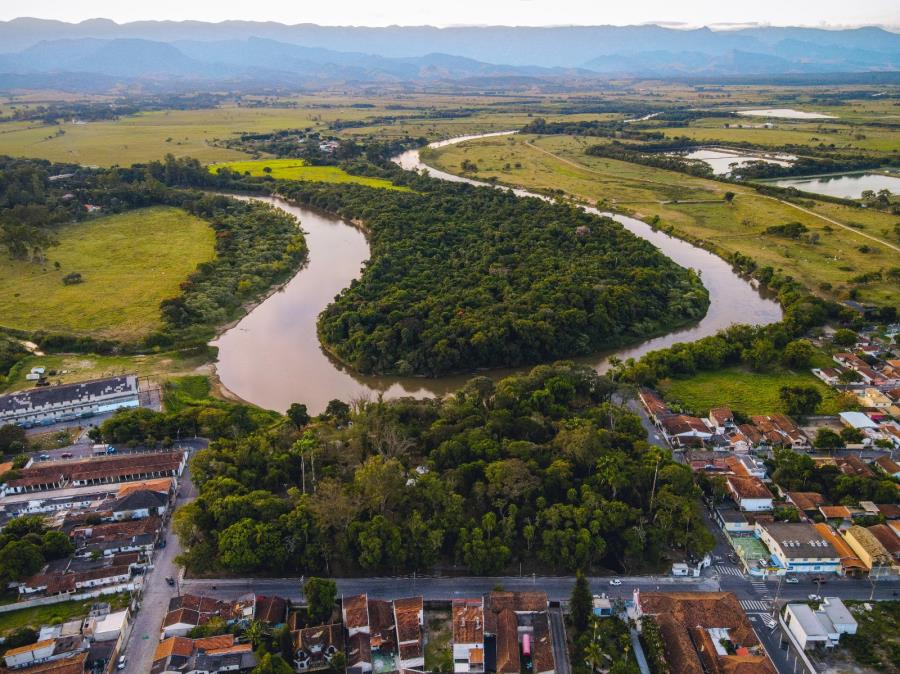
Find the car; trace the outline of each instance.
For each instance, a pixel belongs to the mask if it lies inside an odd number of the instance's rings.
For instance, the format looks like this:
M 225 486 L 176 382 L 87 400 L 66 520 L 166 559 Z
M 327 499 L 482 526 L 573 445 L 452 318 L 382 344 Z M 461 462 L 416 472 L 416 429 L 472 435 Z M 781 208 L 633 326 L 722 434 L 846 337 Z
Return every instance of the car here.
M 799 583 L 799 578 L 795 577 L 786 577 L 784 581 L 786 583 L 791 584 L 795 584 Z
M 811 578 L 811 580 L 821 585 L 822 584 L 826 584 L 827 582 L 827 578 L 823 576 L 816 576 Z
M 614 578 L 609 581 L 609 585 L 612 586 L 620 586 L 622 585 L 622 581 L 620 579 Z
M 124 670 L 127 664 L 127 660 L 125 655 L 121 655 L 119 659 L 117 665 L 117 669 L 120 670 Z
M 814 594 L 808 594 L 808 600 L 811 601 L 816 602 L 820 602 L 822 599 L 820 595 L 812 593 Z
M 46 461 L 51 459 L 51 456 L 48 454 L 41 454 L 38 458 L 42 461 Z
M 166 581 L 169 586 L 174 586 L 175 584 L 175 579 L 171 577 L 166 577 Z
M 69 452 L 63 452 L 60 456 L 62 457 L 60 458 L 69 459 L 74 457 L 73 453 Z

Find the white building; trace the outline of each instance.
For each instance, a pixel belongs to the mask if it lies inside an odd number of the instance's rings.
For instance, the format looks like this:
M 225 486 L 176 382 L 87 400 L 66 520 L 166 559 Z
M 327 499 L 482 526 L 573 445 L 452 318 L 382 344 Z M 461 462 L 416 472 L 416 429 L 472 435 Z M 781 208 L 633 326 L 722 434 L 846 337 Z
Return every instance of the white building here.
M 92 416 L 123 408 L 139 406 L 139 384 L 135 374 L 88 381 L 72 384 L 40 387 L 0 396 L 0 425 L 15 424 L 28 427 Z
M 784 614 L 785 622 L 791 632 L 804 650 L 817 646 L 832 647 L 837 645 L 842 634 L 856 634 L 858 624 L 840 598 L 834 597 L 826 597 L 817 611 L 806 604 L 789 604 L 785 607 Z

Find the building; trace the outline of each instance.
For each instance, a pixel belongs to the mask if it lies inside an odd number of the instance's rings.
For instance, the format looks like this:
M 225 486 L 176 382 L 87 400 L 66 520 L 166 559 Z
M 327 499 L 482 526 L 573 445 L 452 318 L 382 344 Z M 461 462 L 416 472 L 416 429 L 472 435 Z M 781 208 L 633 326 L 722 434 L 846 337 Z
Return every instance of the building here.
M 813 610 L 808 604 L 787 604 L 784 609 L 783 616 L 788 629 L 804 650 L 816 647 L 832 647 L 837 645 L 842 634 L 856 634 L 859 625 L 839 597 L 825 597 L 819 609 Z
M 763 436 L 769 445 L 789 447 L 795 449 L 804 449 L 809 447 L 809 441 L 794 421 L 789 417 L 783 414 L 774 414 L 766 416 L 754 416 L 750 419 Z
M 667 592 L 641 593 L 636 590 L 634 611 L 642 628 L 644 620 L 652 620 L 657 624 L 663 643 L 666 664 L 672 674 L 777 674 L 774 667 L 735 595 L 727 592 Z
M 19 674 L 84 674 L 86 662 L 88 658 L 88 654 L 85 650 L 75 653 L 29 665 L 25 665 L 16 670 Z
M 867 527 L 868 531 L 876 538 L 885 550 L 893 559 L 895 563 L 900 562 L 900 539 L 888 525 L 884 524 L 878 524 Z
M 466 600 L 453 600 L 452 606 L 453 658 L 455 674 L 478 674 L 485 671 L 485 652 L 483 599 Z
M 716 434 L 723 435 L 735 428 L 734 416 L 732 410 L 726 407 L 717 407 L 710 410 L 707 418 L 709 426 L 713 429 Z
M 506 674 L 518 674 L 524 665 L 530 664 L 534 671 L 544 674 L 554 674 L 555 666 L 549 633 L 548 600 L 545 592 L 493 592 L 486 596 L 484 609 L 485 629 L 486 670 Z
M 756 534 L 770 551 L 772 561 L 777 563 L 783 573 L 841 573 L 841 559 L 839 554 L 813 525 L 805 523 L 771 522 L 756 522 Z
M 241 611 L 236 607 L 235 603 L 212 598 L 186 594 L 171 598 L 169 605 L 169 609 L 163 621 L 160 639 L 165 639 L 175 636 L 184 636 L 193 628 L 207 623 L 212 617 L 219 617 L 227 623 L 232 623 L 242 616 Z
M 799 510 L 807 515 L 812 515 L 818 511 L 819 507 L 826 503 L 824 496 L 815 492 L 786 492 L 785 497 L 787 502 L 792 504 Z
M 132 490 L 105 506 L 110 513 L 110 517 L 115 521 L 129 520 L 147 518 L 154 516 L 163 516 L 167 509 L 169 501 L 169 494 L 152 490 Z
M 393 601 L 371 600 L 365 594 L 342 598 L 342 614 L 347 635 L 347 657 L 348 671 L 352 674 L 372 671 L 389 672 L 424 667 L 424 606 L 422 597 L 399 599 Z
M 672 415 L 672 412 L 657 393 L 650 389 L 642 388 L 638 394 L 639 398 L 651 421 L 659 428 L 662 420 L 663 419 Z
M 750 476 L 744 477 L 730 474 L 726 479 L 726 489 L 740 510 L 751 512 L 770 511 L 773 507 L 773 495 L 759 478 Z
M 139 384 L 135 374 L 87 381 L 80 383 L 41 387 L 0 396 L 0 425 L 15 424 L 28 427 L 93 416 L 123 408 L 139 406 Z
M 85 636 L 89 636 L 94 641 L 113 641 L 118 640 L 128 625 L 129 619 L 129 611 L 126 609 L 113 613 L 108 613 L 104 615 L 88 618 L 85 624 L 84 630 Z
M 894 560 L 890 553 L 886 550 L 877 537 L 867 529 L 858 525 L 853 525 L 843 532 L 844 539 L 850 547 L 863 563 L 868 571 L 870 577 L 878 577 L 891 575 L 894 571 Z
M 841 412 L 839 415 L 842 422 L 845 426 L 858 430 L 873 429 L 877 428 L 877 424 L 870 419 L 867 415 L 860 412 Z
M 900 479 L 900 465 L 887 456 L 880 456 L 874 462 L 877 468 L 889 476 L 895 479 Z
M 812 373 L 828 385 L 832 387 L 838 386 L 841 382 L 841 374 L 845 371 L 841 368 L 813 368 Z
M 149 674 L 161 674 L 171 672 L 189 674 L 223 674 L 227 672 L 248 672 L 256 666 L 256 660 L 250 643 L 236 644 L 232 633 L 199 639 L 191 639 L 184 637 L 169 637 L 160 642 L 154 654 L 154 660 Z
M 332 658 L 339 652 L 344 651 L 343 628 L 341 624 L 331 624 L 291 631 L 294 651 L 294 665 L 298 671 L 305 672 L 329 669 Z
M 660 428 L 664 436 L 672 448 L 679 448 L 693 446 L 701 446 L 713 436 L 712 432 L 702 419 L 686 415 L 672 415 L 661 419 Z
M 841 536 L 834 531 L 827 523 L 817 523 L 813 525 L 822 537 L 832 545 L 840 557 L 842 575 L 850 577 L 860 577 L 864 576 L 868 573 L 868 569 Z
M 393 600 L 394 622 L 396 629 L 396 640 L 398 651 L 400 669 L 424 669 L 424 605 L 422 597 L 413 597 Z

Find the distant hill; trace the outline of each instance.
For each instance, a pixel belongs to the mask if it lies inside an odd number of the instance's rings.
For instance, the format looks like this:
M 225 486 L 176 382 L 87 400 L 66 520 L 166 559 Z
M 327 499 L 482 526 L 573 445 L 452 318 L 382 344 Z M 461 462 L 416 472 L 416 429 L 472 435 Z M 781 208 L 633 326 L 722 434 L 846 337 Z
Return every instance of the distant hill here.
M 34 75 L 36 84 L 69 74 L 96 74 L 100 79 L 129 80 L 247 82 L 291 84 L 381 81 L 396 82 L 530 80 L 603 78 L 620 75 L 672 77 L 813 75 L 827 73 L 900 72 L 900 35 L 875 27 L 844 30 L 762 27 L 728 31 L 673 29 L 659 26 L 527 27 L 338 27 L 235 21 L 221 23 L 144 21 L 119 25 L 103 18 L 74 24 L 25 18 L 0 23 L 0 82 L 23 82 L 23 75 Z

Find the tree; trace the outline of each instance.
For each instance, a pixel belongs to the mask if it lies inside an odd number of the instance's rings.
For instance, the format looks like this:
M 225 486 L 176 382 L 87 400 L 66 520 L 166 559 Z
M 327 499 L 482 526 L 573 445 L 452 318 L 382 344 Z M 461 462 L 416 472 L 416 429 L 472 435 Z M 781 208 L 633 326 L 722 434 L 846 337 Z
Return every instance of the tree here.
M 734 192 L 730 191 L 726 191 L 723 197 L 725 202 L 729 204 L 730 205 L 735 197 L 736 196 Z
M 308 413 L 306 404 L 292 403 L 286 414 L 298 429 L 302 428 L 310 422 L 311 418 Z
M 857 343 L 858 335 L 853 330 L 842 328 L 836 331 L 832 338 L 833 343 L 838 346 L 849 347 Z
M 812 386 L 802 385 L 797 386 L 784 386 L 779 389 L 779 397 L 786 413 L 793 416 L 803 417 L 814 413 L 817 407 L 822 401 L 822 396 L 818 389 Z
M 0 427 L 0 453 L 6 454 L 11 453 L 18 453 L 24 451 L 26 444 L 26 433 L 24 428 L 14 424 L 7 424 Z
M 802 339 L 790 341 L 785 347 L 782 354 L 782 361 L 785 366 L 798 369 L 803 369 L 808 367 L 814 354 L 814 347 L 808 340 Z
M 817 432 L 813 443 L 815 448 L 822 449 L 835 449 L 843 447 L 844 443 L 840 435 L 829 428 L 820 428 Z
M 577 634 L 584 632 L 588 628 L 593 608 L 593 600 L 587 579 L 581 571 L 576 574 L 576 580 L 572 590 L 569 607 L 572 624 Z
M 260 660 L 256 667 L 252 670 L 251 674 L 295 674 L 293 667 L 285 661 L 281 655 L 275 654 L 265 653 Z
M 8 543 L 0 552 L 0 575 L 7 581 L 19 581 L 35 574 L 44 566 L 45 560 L 39 548 L 31 542 L 24 540 L 18 540 Z
M 322 624 L 329 620 L 335 605 L 337 593 L 336 584 L 333 580 L 314 577 L 310 577 L 304 584 L 303 590 L 307 603 L 307 609 L 311 621 L 317 624 Z
M 74 551 L 74 547 L 68 535 L 61 531 L 48 531 L 43 536 L 41 548 L 44 557 L 49 560 L 67 557 Z
M 350 419 L 350 406 L 346 403 L 337 399 L 329 401 L 324 412 L 326 417 L 334 420 L 339 424 L 345 424 Z
M 862 443 L 865 437 L 862 432 L 858 429 L 850 427 L 843 427 L 840 432 L 840 436 L 843 441 L 848 444 L 857 444 Z

